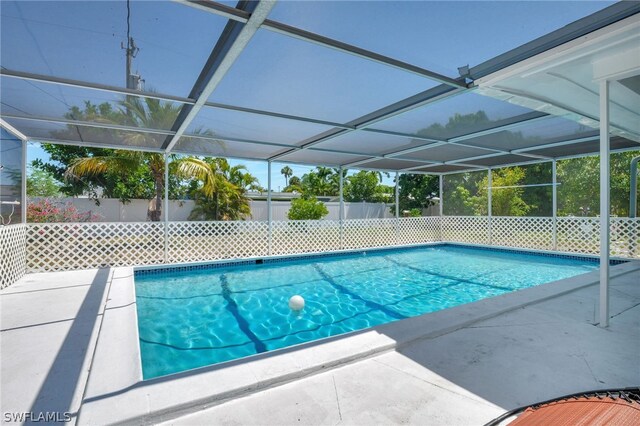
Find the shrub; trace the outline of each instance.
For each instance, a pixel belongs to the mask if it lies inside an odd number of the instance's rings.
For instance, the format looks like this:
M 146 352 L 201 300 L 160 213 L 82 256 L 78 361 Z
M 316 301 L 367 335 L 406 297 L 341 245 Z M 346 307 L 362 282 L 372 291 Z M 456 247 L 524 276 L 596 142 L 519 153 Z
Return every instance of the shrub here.
M 325 216 L 329 213 L 325 205 L 314 197 L 310 197 L 308 198 L 300 198 L 292 200 L 288 215 L 289 220 L 318 220 Z
M 90 212 L 79 212 L 77 208 L 70 202 L 65 203 L 63 206 L 59 206 L 59 203 L 55 203 L 50 200 L 45 198 L 37 201 L 28 203 L 27 208 L 27 222 L 32 223 L 49 223 L 72 222 L 94 222 L 100 220 L 103 216 Z

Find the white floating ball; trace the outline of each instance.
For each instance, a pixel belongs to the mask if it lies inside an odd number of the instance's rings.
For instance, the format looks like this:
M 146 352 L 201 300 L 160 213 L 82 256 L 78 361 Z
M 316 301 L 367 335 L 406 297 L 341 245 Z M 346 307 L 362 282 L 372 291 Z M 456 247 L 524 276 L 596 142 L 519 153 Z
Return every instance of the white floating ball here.
M 290 309 L 295 311 L 299 311 L 303 309 L 305 305 L 305 300 L 299 295 L 293 295 L 289 300 L 288 305 Z

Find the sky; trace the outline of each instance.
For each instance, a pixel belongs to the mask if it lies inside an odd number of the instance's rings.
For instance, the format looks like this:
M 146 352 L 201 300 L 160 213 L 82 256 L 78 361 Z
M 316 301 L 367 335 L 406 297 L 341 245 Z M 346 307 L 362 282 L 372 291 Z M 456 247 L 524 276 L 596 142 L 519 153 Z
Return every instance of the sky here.
M 277 3 L 269 18 L 337 39 L 457 78 L 457 67 L 477 64 L 608 6 L 611 2 L 558 1 L 390 2 L 322 2 L 282 1 Z M 210 101 L 334 121 L 346 122 L 373 110 L 437 85 L 429 79 L 261 29 L 210 97 Z M 0 5 L 1 25 L 1 63 L 6 68 L 123 87 L 125 79 L 125 56 L 121 46 L 127 35 L 126 2 L 17 2 L 1 1 Z M 223 18 L 172 2 L 133 1 L 131 5 L 131 33 L 140 49 L 132 66 L 145 80 L 145 89 L 180 96 L 187 96 L 226 22 Z M 70 107 L 90 100 L 94 103 L 117 101 L 115 96 L 107 93 L 2 78 L 2 111 L 11 114 L 63 117 Z M 289 143 L 302 140 L 324 131 L 327 127 L 280 119 L 266 120 L 256 115 L 207 109 L 192 125 L 210 129 L 220 136 Z M 424 124 L 425 115 L 433 122 L 445 122 L 454 111 L 461 111 L 466 103 L 453 101 L 450 108 L 432 109 L 414 119 L 409 115 L 388 122 L 387 129 L 413 131 Z M 241 161 L 266 188 L 266 162 Z M 45 136 L 54 127 L 30 121 L 30 132 Z M 282 165 L 274 164 L 273 188 L 284 187 L 284 179 L 279 172 Z M 35 146 L 30 146 L 29 160 L 46 155 Z M 295 175 L 301 176 L 310 168 L 291 165 Z M 26 120 L 14 120 L 24 126 Z

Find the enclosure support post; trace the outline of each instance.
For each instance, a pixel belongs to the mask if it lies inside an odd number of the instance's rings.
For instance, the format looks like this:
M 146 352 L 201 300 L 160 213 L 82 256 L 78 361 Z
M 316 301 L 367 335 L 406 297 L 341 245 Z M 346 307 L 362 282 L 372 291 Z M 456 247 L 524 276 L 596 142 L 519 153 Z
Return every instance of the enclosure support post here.
M 554 251 L 557 250 L 557 166 L 556 161 L 554 158 L 552 161 L 552 247 Z
M 638 177 L 638 164 L 640 160 L 640 156 L 633 158 L 630 165 L 630 201 L 629 218 L 636 218 L 637 214 L 637 199 Z
M 169 224 L 169 160 L 169 156 L 166 152 L 164 155 L 164 262 L 168 264 L 168 254 Z
M 488 201 L 488 244 L 491 245 L 492 243 L 492 169 L 488 167 L 488 189 L 487 187 Z
M 339 169 L 339 225 L 340 247 L 341 250 L 344 249 L 344 230 L 343 226 L 344 214 L 344 207 L 343 188 L 344 182 L 343 174 L 343 170 L 342 165 Z
M 609 254 L 610 246 L 609 233 L 610 211 L 610 151 L 609 122 L 610 117 L 609 100 L 609 81 L 605 80 L 600 82 L 600 310 L 599 314 L 600 316 L 599 327 L 609 327 Z
M 395 181 L 396 185 L 395 186 L 395 228 L 396 240 L 396 244 L 399 244 L 399 217 L 400 219 L 399 212 L 399 172 L 396 171 L 395 177 Z
M 268 246 L 267 255 L 271 256 L 272 250 L 272 195 L 272 162 L 268 160 L 268 177 L 267 200 L 267 210 L 268 232 Z
M 637 215 L 637 199 L 638 177 L 638 164 L 640 161 L 640 156 L 633 158 L 630 165 L 630 201 L 629 218 L 634 219 Z M 629 257 L 633 257 L 636 252 L 638 237 L 638 226 L 633 226 L 630 235 L 630 240 L 628 249 L 629 251 Z
M 22 178 L 21 183 L 21 202 L 20 206 L 21 212 L 21 221 L 24 225 L 26 223 L 27 203 L 27 140 L 23 138 L 22 143 L 22 150 L 21 173 Z
M 439 240 L 443 242 L 443 185 L 444 177 L 441 173 L 439 176 Z

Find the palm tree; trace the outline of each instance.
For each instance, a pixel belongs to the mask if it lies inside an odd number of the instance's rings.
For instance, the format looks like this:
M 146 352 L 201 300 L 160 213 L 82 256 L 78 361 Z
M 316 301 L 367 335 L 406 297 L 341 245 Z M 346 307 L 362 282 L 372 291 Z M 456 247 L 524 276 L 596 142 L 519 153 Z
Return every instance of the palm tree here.
M 132 174 L 141 167 L 147 168 L 153 177 L 155 197 L 149 204 L 147 212 L 147 220 L 160 222 L 164 189 L 165 160 L 163 154 L 159 153 L 140 152 L 124 150 L 115 150 L 107 155 L 79 158 L 72 162 L 64 174 L 67 179 L 80 179 L 85 176 L 93 176 L 104 175 L 107 171 L 127 175 Z M 171 128 L 181 108 L 171 103 L 149 98 L 142 99 L 138 97 L 129 96 L 120 104 L 121 110 L 113 121 L 143 128 L 160 129 Z M 172 172 L 185 179 L 197 179 L 203 182 L 203 190 L 205 194 L 212 195 L 216 188 L 216 181 L 214 172 L 208 163 L 196 157 L 190 157 L 178 158 L 172 154 L 170 166 Z M 149 146 L 160 145 L 165 136 L 140 132 L 120 133 L 114 130 L 109 136 L 117 137 L 130 146 Z
M 293 175 L 293 170 L 288 166 L 284 166 L 281 170 L 281 174 L 284 175 L 285 179 L 285 187 L 289 185 L 288 179 Z
M 79 179 L 84 176 L 95 176 L 104 174 L 108 171 L 125 175 L 133 173 L 142 166 L 148 168 L 153 178 L 155 197 L 149 204 L 147 212 L 147 220 L 154 221 L 160 221 L 162 216 L 162 201 L 164 193 L 164 185 L 165 163 L 163 154 L 122 150 L 114 150 L 112 155 L 81 158 L 74 160 L 64 175 L 69 179 Z M 203 182 L 202 191 L 209 196 L 215 192 L 217 184 L 212 168 L 204 161 L 195 157 L 176 158 L 173 154 L 169 164 L 170 172 L 186 179 L 197 179 Z
M 215 194 L 211 195 L 195 193 L 196 205 L 189 216 L 190 220 L 241 220 L 251 215 L 249 199 L 246 195 L 247 191 L 261 189 L 258 180 L 247 171 L 246 167 L 242 165 L 231 166 L 225 158 L 208 158 L 204 160 L 211 167 L 217 179 Z

